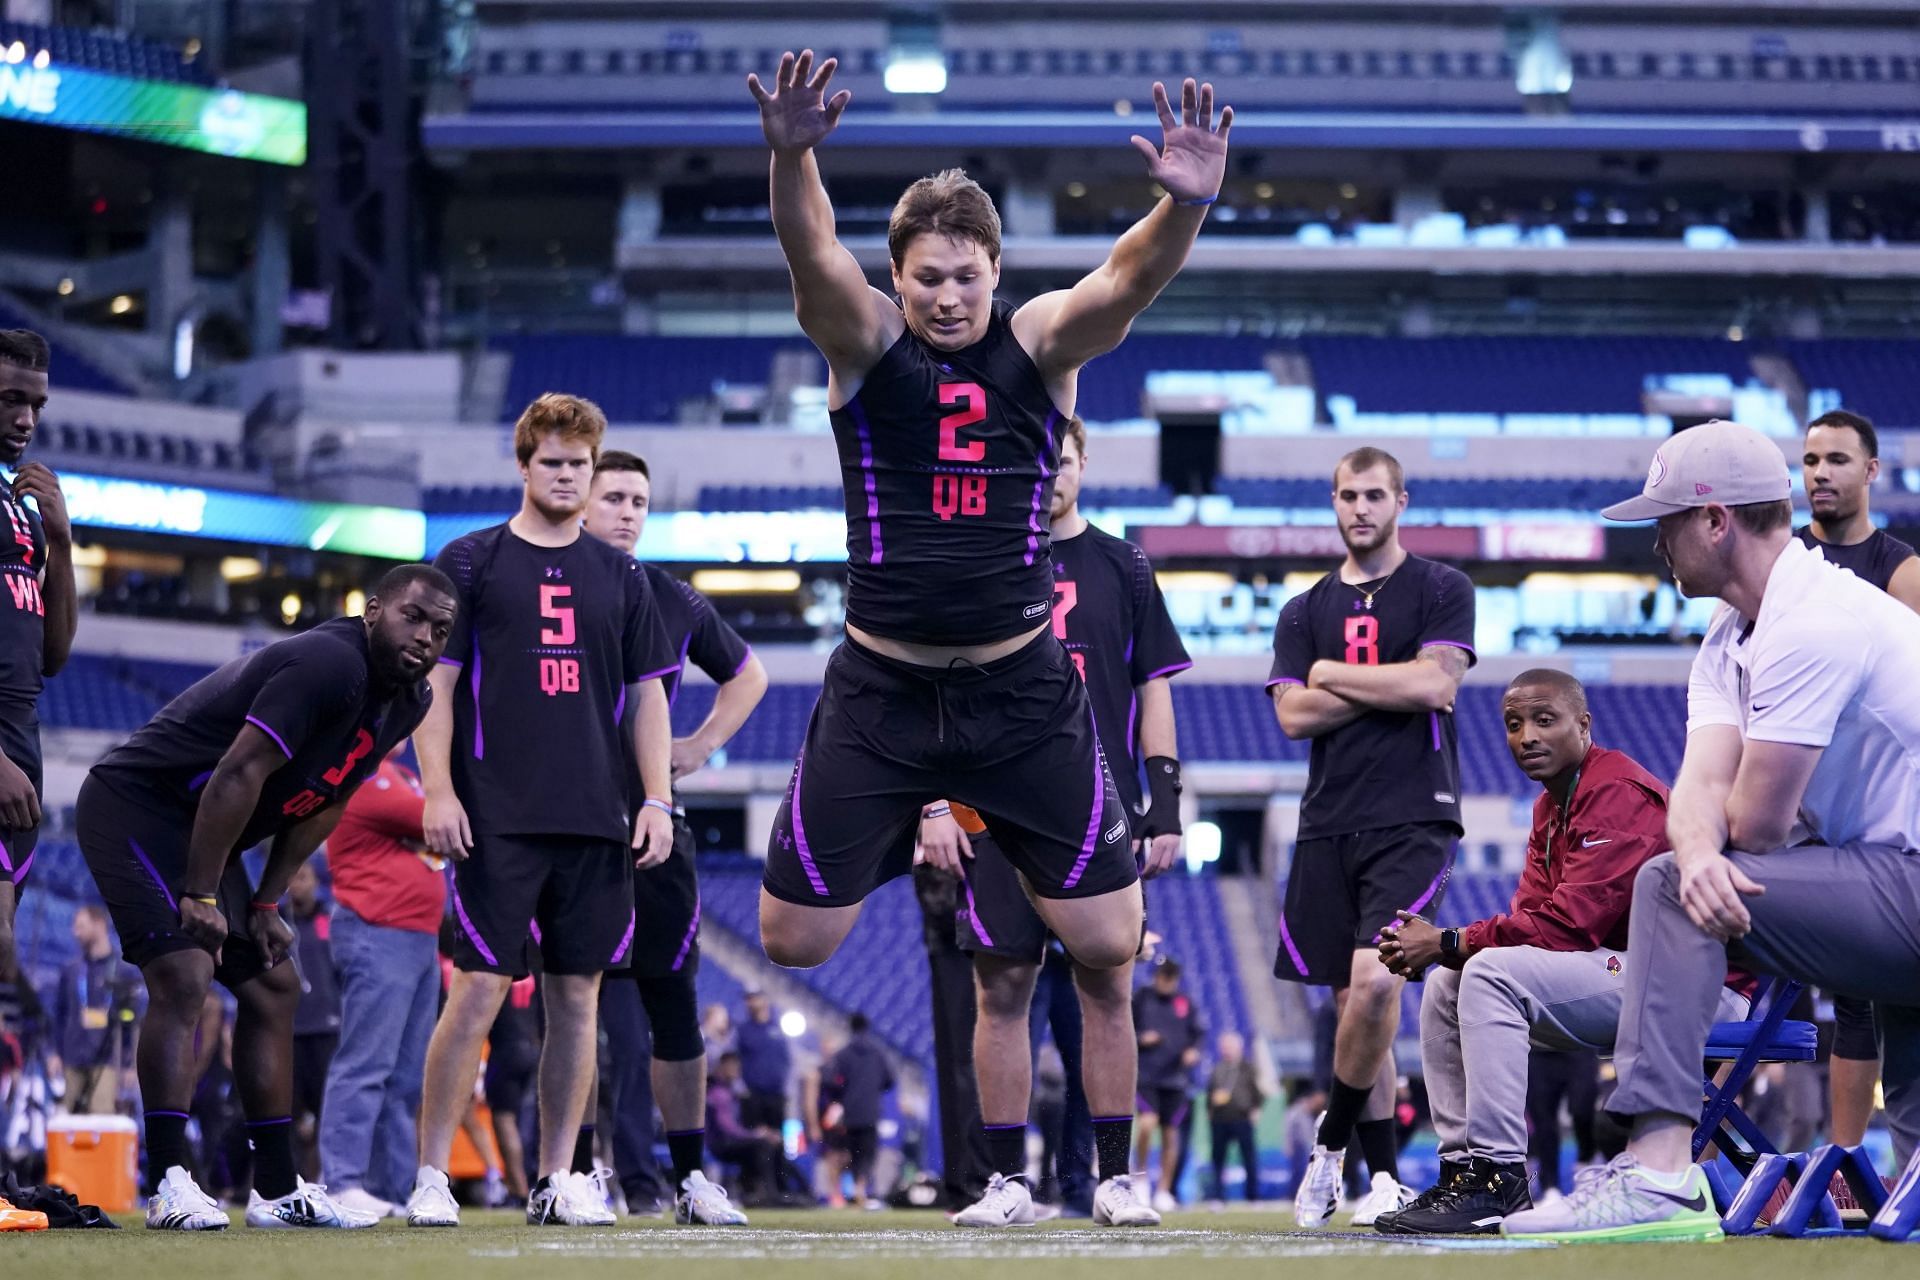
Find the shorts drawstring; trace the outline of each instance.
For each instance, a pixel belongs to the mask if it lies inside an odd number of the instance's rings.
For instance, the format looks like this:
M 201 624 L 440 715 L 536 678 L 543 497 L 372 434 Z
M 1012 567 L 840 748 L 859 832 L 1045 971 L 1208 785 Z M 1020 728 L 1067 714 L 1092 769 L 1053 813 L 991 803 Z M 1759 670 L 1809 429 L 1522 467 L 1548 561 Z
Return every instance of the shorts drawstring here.
M 942 746 L 946 745 L 944 734 L 947 715 L 945 696 L 947 685 L 960 667 L 965 666 L 977 672 L 982 669 L 977 664 L 959 656 L 950 660 L 945 672 L 930 678 L 936 704 L 936 742 Z

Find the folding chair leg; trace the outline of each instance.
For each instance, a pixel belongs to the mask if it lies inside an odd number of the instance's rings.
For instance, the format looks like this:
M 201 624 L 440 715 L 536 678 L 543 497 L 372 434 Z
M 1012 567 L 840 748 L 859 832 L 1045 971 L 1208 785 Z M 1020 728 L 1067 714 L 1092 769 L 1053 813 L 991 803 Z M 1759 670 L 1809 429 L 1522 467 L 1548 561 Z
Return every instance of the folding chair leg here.
M 1846 1160 L 1847 1152 L 1842 1148 L 1829 1144 L 1806 1154 L 1792 1193 L 1771 1224 L 1770 1234 L 1784 1237 L 1800 1237 L 1809 1229 L 1839 1229 L 1842 1223 L 1830 1193 L 1832 1178 Z
M 1878 1212 L 1890 1195 L 1871 1157 L 1863 1145 L 1846 1148 L 1839 1170 L 1853 1194 L 1858 1205 L 1870 1216 Z
M 1767 1229 L 1758 1225 L 1758 1219 L 1770 1201 L 1774 1192 L 1791 1173 L 1797 1172 L 1796 1164 L 1805 1158 L 1771 1153 L 1759 1157 L 1738 1191 L 1722 1222 L 1723 1230 L 1730 1235 L 1760 1234 Z
M 1920 1153 L 1916 1153 L 1899 1180 L 1870 1222 L 1869 1234 L 1879 1239 L 1890 1241 L 1904 1241 L 1920 1229 Z

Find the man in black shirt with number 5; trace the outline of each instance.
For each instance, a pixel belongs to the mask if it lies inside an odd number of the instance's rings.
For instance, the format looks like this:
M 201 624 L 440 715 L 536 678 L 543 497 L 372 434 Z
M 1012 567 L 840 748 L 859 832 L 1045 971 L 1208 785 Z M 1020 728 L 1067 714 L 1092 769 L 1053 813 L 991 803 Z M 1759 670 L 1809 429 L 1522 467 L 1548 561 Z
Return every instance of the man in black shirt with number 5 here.
M 1377 957 L 1378 934 L 1402 910 L 1418 913 L 1438 906 L 1461 829 L 1457 742 L 1452 711 L 1460 682 L 1473 661 L 1474 597 L 1472 584 L 1460 571 L 1407 553 L 1399 544 L 1396 524 L 1408 501 L 1400 463 L 1382 450 L 1362 447 L 1341 458 L 1334 475 L 1333 504 L 1347 555 L 1340 568 L 1285 605 L 1275 631 L 1275 660 L 1268 686 L 1284 733 L 1313 741 L 1294 857 L 1286 889 L 1275 975 L 1284 980 L 1334 987 L 1340 1004 L 1330 1101 L 1294 1205 L 1298 1226 L 1322 1227 L 1337 1207 L 1344 1151 L 1357 1134 L 1373 1178 L 1373 1189 L 1354 1217 L 1357 1226 L 1404 1206 L 1414 1194 L 1397 1179 L 1392 1050 L 1404 980 L 1391 974 Z

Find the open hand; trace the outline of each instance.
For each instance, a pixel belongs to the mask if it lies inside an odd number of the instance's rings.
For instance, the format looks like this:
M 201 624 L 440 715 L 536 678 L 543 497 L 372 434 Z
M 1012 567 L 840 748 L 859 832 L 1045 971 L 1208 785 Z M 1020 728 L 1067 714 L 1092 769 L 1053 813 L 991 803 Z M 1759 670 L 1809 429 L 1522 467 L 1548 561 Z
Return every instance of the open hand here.
M 933 817 L 923 817 L 920 827 L 919 837 L 924 859 L 928 864 L 959 877 L 965 877 L 964 861 L 974 857 L 969 837 L 950 814 Z
M 458 798 L 450 790 L 439 794 L 428 792 L 423 810 L 423 832 L 427 849 L 440 856 L 464 862 L 471 851 L 474 841 L 468 816 Z
M 1164 85 L 1156 81 L 1153 87 L 1154 103 L 1164 133 L 1159 149 L 1143 136 L 1135 135 L 1130 140 L 1148 161 L 1150 176 L 1178 202 L 1194 203 L 1217 196 L 1223 183 L 1233 109 L 1229 106 L 1222 109 L 1217 130 L 1213 122 L 1213 87 L 1187 78 L 1182 85 L 1181 116 L 1175 117 Z
M 749 73 L 746 83 L 760 109 L 765 139 L 774 152 L 803 152 L 816 146 L 832 132 L 853 95 L 845 89 L 829 98 L 824 95 L 837 66 L 837 59 L 827 58 L 813 74 L 813 50 L 807 49 L 796 55 L 789 51 L 782 55 L 773 92 L 767 91 L 756 74 Z

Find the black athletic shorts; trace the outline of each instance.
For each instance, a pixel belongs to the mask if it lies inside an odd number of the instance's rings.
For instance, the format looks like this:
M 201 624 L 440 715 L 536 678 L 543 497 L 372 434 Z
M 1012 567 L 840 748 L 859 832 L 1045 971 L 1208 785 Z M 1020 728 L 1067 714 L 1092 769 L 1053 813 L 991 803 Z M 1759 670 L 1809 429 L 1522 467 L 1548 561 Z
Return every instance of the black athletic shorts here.
M 1374 948 L 1381 929 L 1395 921 L 1397 911 L 1430 912 L 1440 906 L 1460 834 L 1451 822 L 1421 822 L 1297 842 L 1285 891 L 1275 975 L 1280 979 L 1344 989 L 1350 982 L 1353 952 Z
M 177 901 L 186 887 L 190 828 L 180 816 L 159 815 L 123 797 L 91 775 L 80 788 L 76 809 L 76 835 L 84 858 L 105 903 L 127 961 L 142 968 L 170 953 L 202 949 L 182 930 Z M 215 891 L 230 930 L 213 978 L 231 991 L 267 970 L 266 955 L 244 932 L 250 913 L 254 887 L 238 857 L 229 862 Z
M 1832 998 L 1835 1026 L 1830 1056 L 1846 1060 L 1879 1062 L 1881 1054 L 1875 1031 L 1873 1001 L 1834 994 Z
M 1191 1097 L 1187 1089 L 1180 1087 L 1142 1087 L 1137 1095 L 1137 1110 L 1143 1114 L 1150 1113 L 1158 1117 L 1165 1128 L 1176 1130 L 1183 1125 L 1191 1104 Z
M 560 975 L 594 975 L 625 964 L 637 931 L 633 894 L 633 852 L 625 842 L 578 836 L 477 835 L 469 858 L 455 863 L 452 898 L 456 926 L 452 959 L 460 971 L 525 976 L 530 970 L 525 943 L 529 938 L 539 948 L 542 972 Z
M 693 833 L 683 813 L 676 813 L 674 820 L 674 845 L 672 855 L 658 867 L 635 871 L 633 892 L 635 925 L 632 944 L 622 968 L 609 972 L 608 977 L 660 978 L 683 973 L 690 977 L 698 971 L 700 906 Z
M 1038 895 L 1056 898 L 1088 897 L 1116 891 L 1137 881 L 1129 822 L 1098 743 L 1085 686 L 1061 642 L 1048 631 L 1015 653 L 986 664 L 934 669 L 894 661 L 847 640 L 829 658 L 823 687 L 770 840 L 764 887 L 775 897 L 801 905 L 826 907 L 859 904 L 876 886 L 910 871 L 920 810 L 945 797 L 975 808 Z
M 964 861 L 965 877 L 955 920 L 957 949 L 968 955 L 987 954 L 1038 965 L 1044 962 L 1046 949 L 1053 935 L 1022 885 L 1017 872 L 990 832 L 969 835 L 973 859 Z M 1143 912 L 1142 941 L 1144 945 L 1146 926 Z
M 0 752 L 24 772 L 45 805 L 39 727 L 37 722 L 19 723 L 0 716 Z M 0 826 L 0 883 L 24 884 L 37 848 L 38 827 L 16 828 Z

